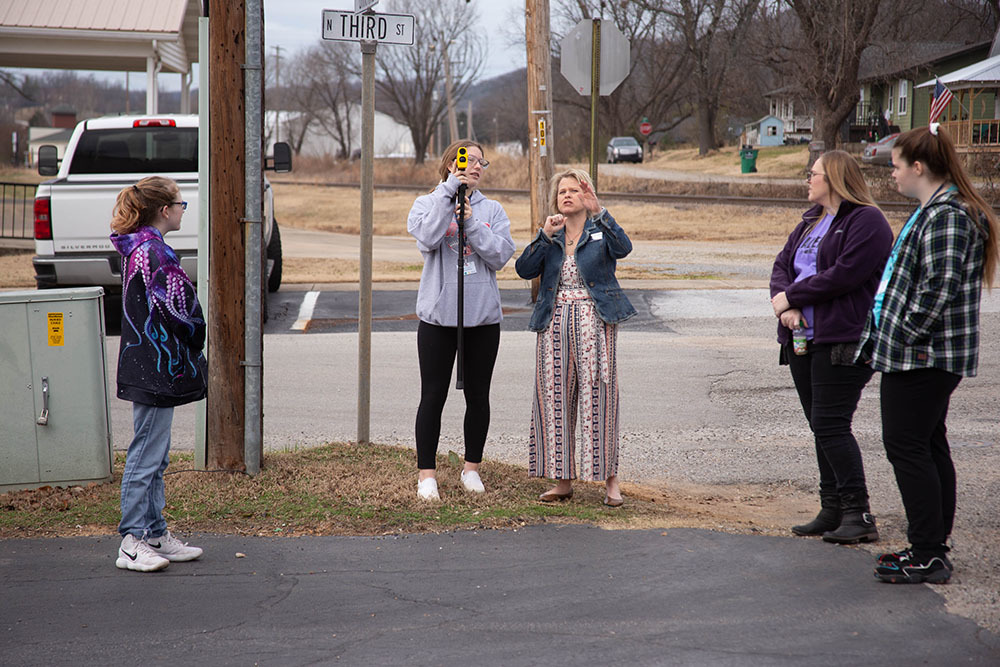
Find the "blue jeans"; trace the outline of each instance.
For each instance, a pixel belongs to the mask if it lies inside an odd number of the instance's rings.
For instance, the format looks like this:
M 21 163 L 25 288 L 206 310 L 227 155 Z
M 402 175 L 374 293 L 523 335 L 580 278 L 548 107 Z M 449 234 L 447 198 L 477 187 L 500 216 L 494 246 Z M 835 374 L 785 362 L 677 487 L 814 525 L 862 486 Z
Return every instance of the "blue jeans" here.
M 128 449 L 121 485 L 121 520 L 118 531 L 123 537 L 130 534 L 139 539 L 146 537 L 157 538 L 168 529 L 161 513 L 165 505 L 163 474 L 169 463 L 173 407 L 156 407 L 133 402 L 134 437 Z

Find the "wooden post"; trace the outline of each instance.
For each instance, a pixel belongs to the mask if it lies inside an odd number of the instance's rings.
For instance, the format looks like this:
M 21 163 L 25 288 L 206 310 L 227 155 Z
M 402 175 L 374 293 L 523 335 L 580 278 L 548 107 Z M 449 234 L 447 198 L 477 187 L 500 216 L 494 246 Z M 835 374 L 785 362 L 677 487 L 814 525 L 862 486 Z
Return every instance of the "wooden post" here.
M 531 141 L 529 147 L 529 172 L 531 239 L 540 229 L 548 212 L 548 186 L 553 173 L 554 156 L 551 140 L 553 122 L 551 84 L 550 32 L 549 0 L 525 0 L 526 37 L 528 118 L 531 134 Z M 533 302 L 537 298 L 538 278 L 532 281 L 531 296 Z M 541 130 L 545 134 L 539 137 Z
M 245 60 L 245 5 L 224 0 L 210 0 L 209 43 L 209 85 L 211 99 L 225 102 L 213 105 L 209 112 L 209 127 L 200 131 L 211 131 L 210 162 L 210 230 L 209 309 L 212 316 L 209 322 L 209 389 L 206 422 L 206 465 L 208 469 L 244 470 L 244 371 L 240 363 L 244 348 L 244 296 L 245 286 L 244 263 L 245 246 L 243 218 L 245 203 L 244 172 L 245 155 L 244 86 L 241 66 Z

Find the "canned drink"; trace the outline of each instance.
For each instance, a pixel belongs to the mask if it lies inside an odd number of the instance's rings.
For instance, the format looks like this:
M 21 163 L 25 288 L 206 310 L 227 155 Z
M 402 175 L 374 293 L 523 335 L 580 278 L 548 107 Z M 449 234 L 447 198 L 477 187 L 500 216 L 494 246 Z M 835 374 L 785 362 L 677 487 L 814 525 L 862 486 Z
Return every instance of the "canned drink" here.
M 800 327 L 793 330 L 792 342 L 793 344 L 793 351 L 795 355 L 801 356 L 807 354 L 808 350 L 806 334 L 803 328 Z

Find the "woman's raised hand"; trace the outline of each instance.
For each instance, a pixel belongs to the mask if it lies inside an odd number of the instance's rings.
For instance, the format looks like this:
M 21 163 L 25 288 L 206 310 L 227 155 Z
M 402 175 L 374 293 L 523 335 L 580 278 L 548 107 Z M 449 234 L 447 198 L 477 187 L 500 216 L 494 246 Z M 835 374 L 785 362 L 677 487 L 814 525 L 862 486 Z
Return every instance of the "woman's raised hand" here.
M 565 217 L 561 214 L 556 214 L 547 217 L 543 226 L 543 232 L 550 238 L 560 229 L 562 229 L 565 223 Z
M 602 208 L 595 193 L 588 183 L 581 181 L 579 185 L 581 190 L 580 199 L 581 203 L 591 216 L 598 214 Z

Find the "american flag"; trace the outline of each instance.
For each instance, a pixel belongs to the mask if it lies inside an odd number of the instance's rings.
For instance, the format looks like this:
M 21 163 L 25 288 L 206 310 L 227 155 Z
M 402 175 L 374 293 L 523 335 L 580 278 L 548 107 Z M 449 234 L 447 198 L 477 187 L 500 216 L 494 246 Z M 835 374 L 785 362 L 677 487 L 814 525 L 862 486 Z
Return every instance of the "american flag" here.
M 948 106 L 953 97 L 951 91 L 938 80 L 940 79 L 935 79 L 935 85 L 928 122 L 931 123 L 935 122 Z

